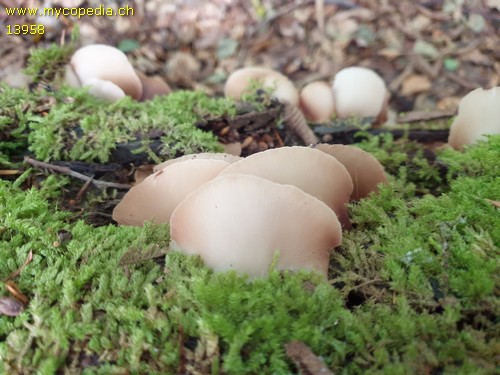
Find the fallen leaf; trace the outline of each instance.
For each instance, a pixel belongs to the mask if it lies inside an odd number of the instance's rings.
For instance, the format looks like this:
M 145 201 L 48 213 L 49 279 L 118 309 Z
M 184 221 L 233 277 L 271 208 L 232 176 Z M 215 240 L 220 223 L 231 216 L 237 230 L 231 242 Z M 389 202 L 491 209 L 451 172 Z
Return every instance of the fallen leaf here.
M 27 265 L 32 261 L 33 257 L 33 255 L 32 250 L 30 250 L 25 261 L 22 266 L 8 276 L 7 280 L 12 279 L 18 276 L 26 265 Z
M 333 372 L 327 368 L 322 359 L 315 355 L 312 351 L 307 345 L 302 342 L 298 341 L 292 341 L 284 345 L 285 349 L 288 356 L 294 363 L 299 371 L 299 374 L 308 375 L 324 374 L 325 375 L 333 375 Z
M 8 290 L 12 295 L 14 297 L 18 300 L 25 304 L 28 304 L 29 300 L 28 299 L 24 294 L 17 286 L 13 281 L 8 281 L 4 284 Z
M 0 297 L 0 315 L 13 316 L 18 316 L 24 309 L 24 304 L 20 301 L 12 297 Z
M 422 40 L 417 40 L 414 45 L 413 50 L 415 53 L 423 56 L 432 58 L 436 58 L 439 54 L 435 46 L 432 44 Z
M 421 75 L 416 75 L 414 74 L 409 76 L 403 81 L 401 91 L 402 95 L 406 96 L 410 96 L 427 91 L 431 88 L 431 82 L 427 76 Z
M 486 23 L 484 19 L 480 14 L 472 13 L 469 17 L 467 23 L 470 29 L 471 29 L 476 33 L 480 33 L 485 27 Z

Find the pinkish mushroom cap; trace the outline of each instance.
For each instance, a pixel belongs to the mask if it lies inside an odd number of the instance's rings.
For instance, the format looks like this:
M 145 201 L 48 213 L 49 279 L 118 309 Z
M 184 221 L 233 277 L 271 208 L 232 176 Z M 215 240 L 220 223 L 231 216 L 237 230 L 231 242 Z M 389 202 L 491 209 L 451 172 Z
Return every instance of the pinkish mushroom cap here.
M 256 81 L 262 84 L 265 88 L 269 87 L 274 89 L 272 95 L 282 103 L 289 103 L 294 105 L 298 105 L 299 97 L 297 90 L 292 82 L 284 75 L 272 69 L 261 67 L 248 67 L 234 71 L 227 79 L 224 90 L 225 96 L 236 100 L 240 100 L 242 95 L 245 93 L 252 81 Z
M 387 182 L 387 178 L 383 167 L 377 159 L 367 152 L 354 146 L 335 144 L 318 144 L 313 147 L 326 153 L 334 157 L 345 166 L 352 179 L 354 187 L 351 196 L 351 200 L 358 200 L 367 196 L 372 192 L 377 190 L 377 186 Z
M 140 80 L 124 53 L 115 47 L 99 44 L 93 44 L 78 49 L 73 55 L 71 59 L 69 69 L 66 70 L 66 79 L 68 83 L 73 86 L 83 86 L 88 85 L 88 81 L 94 79 L 111 82 L 122 89 L 125 94 L 139 100 L 142 94 L 142 85 Z
M 304 114 L 305 118 L 309 121 L 318 123 L 330 121 L 335 111 L 334 98 L 332 88 L 326 82 L 320 81 L 315 81 L 304 86 L 300 92 L 300 108 Z
M 235 270 L 251 277 L 259 277 L 267 275 L 275 253 L 279 252 L 276 268 L 280 270 L 314 270 L 327 276 L 330 249 L 340 245 L 342 237 L 339 221 L 334 213 L 323 202 L 293 186 L 278 184 L 265 179 L 250 175 L 231 174 L 218 177 L 205 184 L 180 203 L 173 213 L 170 221 L 171 241 L 171 248 L 188 254 L 201 256 L 206 265 L 217 271 Z
M 292 147 L 284 147 L 268 150 L 254 154 L 232 164 L 222 171 L 220 175 L 237 174 L 249 174 L 258 176 L 277 183 L 293 185 L 321 200 L 337 214 L 342 225 L 348 229 L 350 223 L 346 205 L 354 188 L 350 175 L 344 166 L 333 157 L 321 151 L 306 147 L 294 146 Z
M 182 200 L 201 185 L 217 176 L 229 163 L 220 160 L 196 159 L 182 161 L 168 166 L 147 177 L 144 181 L 131 188 L 116 207 L 113 212 L 113 219 L 120 224 L 124 225 L 141 226 L 147 221 L 151 221 L 155 223 L 168 223 L 173 211 Z
M 226 153 L 211 153 L 207 152 L 205 153 L 189 154 L 176 158 L 168 160 L 157 165 L 153 169 L 153 171 L 156 172 L 172 164 L 188 160 L 198 160 L 202 159 L 213 160 L 220 160 L 229 163 L 233 163 L 242 159 L 241 157 Z
M 484 134 L 500 134 L 500 87 L 495 87 L 488 90 L 480 88 L 474 90 L 465 96 L 461 101 L 459 105 L 458 115 L 452 123 L 449 134 L 448 142 L 454 149 L 460 149 L 465 145 L 472 144 L 484 138 Z

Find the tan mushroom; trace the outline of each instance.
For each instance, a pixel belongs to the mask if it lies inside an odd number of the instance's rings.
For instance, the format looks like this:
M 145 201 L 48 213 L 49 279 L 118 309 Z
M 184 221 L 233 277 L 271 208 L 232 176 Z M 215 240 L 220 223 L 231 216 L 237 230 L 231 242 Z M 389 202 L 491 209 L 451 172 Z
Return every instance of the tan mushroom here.
M 237 174 L 249 174 L 258 176 L 277 183 L 293 185 L 321 200 L 337 214 L 341 223 L 345 228 L 349 228 L 350 224 L 346 206 L 353 189 L 353 185 L 350 175 L 344 166 L 333 157 L 321 151 L 306 147 L 294 146 L 267 150 L 249 156 L 232 164 L 222 171 L 220 175 Z
M 287 77 L 280 73 L 271 69 L 260 67 L 249 67 L 237 70 L 230 75 L 226 82 L 224 91 L 226 96 L 236 100 L 240 100 L 242 96 L 248 89 L 252 81 L 257 81 L 265 88 L 273 88 L 272 96 L 282 103 L 284 108 L 283 115 L 283 122 L 302 139 L 306 145 L 317 143 L 318 140 L 314 133 L 308 125 L 302 113 L 298 108 L 299 100 L 299 95 L 294 85 Z
M 500 134 L 500 87 L 495 87 L 488 90 L 480 88 L 474 90 L 465 96 L 459 104 L 458 115 L 452 123 L 449 134 L 448 142 L 454 149 L 459 149 L 466 145 L 472 144 L 482 139 L 485 139 L 484 134 Z
M 78 87 L 88 85 L 89 80 L 95 79 L 105 81 L 109 81 L 123 90 L 125 94 L 130 96 L 135 99 L 139 100 L 142 95 L 142 85 L 140 80 L 124 53 L 115 47 L 99 44 L 93 44 L 81 48 L 76 51 L 71 58 L 69 66 L 66 71 L 66 80 L 71 86 Z
M 202 186 L 179 204 L 173 213 L 170 222 L 171 248 L 188 254 L 201 256 L 206 265 L 217 271 L 233 270 L 254 277 L 266 276 L 271 265 L 275 252 L 279 253 L 276 268 L 280 270 L 315 270 L 327 277 L 330 249 L 340 245 L 342 237 L 339 221 L 333 212 L 323 202 L 293 186 L 278 184 L 265 179 L 250 175 L 231 174 L 218 177 Z
M 224 161 L 228 163 L 233 163 L 242 159 L 242 157 L 236 156 L 231 154 L 223 153 L 211 153 L 207 152 L 205 153 L 189 154 L 176 158 L 168 160 L 157 165 L 153 169 L 154 172 L 158 171 L 172 164 L 188 160 L 198 160 L 202 159 L 213 160 L 219 160 Z
M 156 223 L 168 223 L 174 209 L 184 198 L 203 184 L 218 175 L 229 163 L 220 160 L 200 159 L 188 160 L 172 164 L 158 171 L 130 189 L 113 211 L 113 219 L 120 224 L 125 225 L 142 226 L 146 220 Z
M 335 144 L 318 144 L 313 147 L 326 153 L 334 157 L 345 166 L 352 179 L 354 187 L 351 196 L 351 200 L 358 200 L 367 196 L 372 192 L 377 190 L 377 186 L 387 182 L 387 178 L 385 174 L 384 168 L 377 159 L 367 152 L 354 146 Z
M 242 96 L 247 90 L 252 81 L 255 81 L 261 84 L 265 88 L 270 88 L 274 89 L 272 95 L 281 102 L 290 103 L 294 105 L 298 105 L 299 99 L 298 93 L 293 83 L 284 75 L 272 69 L 261 67 L 248 67 L 234 71 L 228 78 L 225 84 L 224 92 L 226 97 L 232 98 L 236 100 L 240 100 Z
M 155 96 L 162 96 L 170 94 L 171 90 L 167 83 L 159 76 L 154 76 L 150 77 L 140 72 L 136 72 L 141 82 L 142 88 L 142 93 L 140 101 L 152 100 Z
M 387 107 L 389 98 L 389 94 L 385 82 L 377 73 L 370 69 L 355 66 L 340 70 L 335 76 L 332 87 L 334 96 L 336 113 L 339 118 L 346 118 L 354 116 L 359 117 L 376 117 L 376 123 L 384 123 L 387 119 Z
M 304 114 L 305 118 L 309 121 L 319 123 L 330 121 L 335 111 L 333 91 L 331 87 L 326 82 L 320 81 L 315 81 L 304 86 L 300 92 L 300 108 Z

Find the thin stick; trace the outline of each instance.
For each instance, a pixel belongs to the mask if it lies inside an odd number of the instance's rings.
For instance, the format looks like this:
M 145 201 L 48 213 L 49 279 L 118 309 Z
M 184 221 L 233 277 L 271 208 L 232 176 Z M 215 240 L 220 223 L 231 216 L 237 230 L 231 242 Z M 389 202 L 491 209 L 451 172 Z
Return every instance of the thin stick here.
M 36 160 L 29 157 L 25 155 L 24 161 L 28 163 L 37 168 L 41 168 L 46 169 L 60 173 L 65 174 L 70 176 L 87 182 L 89 181 L 99 188 L 107 188 L 126 189 L 130 189 L 131 186 L 127 184 L 123 184 L 103 181 L 95 180 L 93 178 L 74 171 L 69 168 L 65 167 L 58 166 Z

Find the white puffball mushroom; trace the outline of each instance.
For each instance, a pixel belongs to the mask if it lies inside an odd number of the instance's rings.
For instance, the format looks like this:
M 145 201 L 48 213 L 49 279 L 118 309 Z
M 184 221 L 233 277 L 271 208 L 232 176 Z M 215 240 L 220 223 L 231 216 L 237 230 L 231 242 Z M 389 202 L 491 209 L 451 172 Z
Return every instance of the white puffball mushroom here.
M 97 79 L 111 82 L 122 89 L 126 95 L 128 95 L 137 100 L 140 100 L 142 95 L 142 85 L 140 80 L 125 54 L 117 48 L 111 46 L 99 44 L 93 44 L 78 49 L 73 55 L 70 61 L 69 67 L 66 71 L 66 79 L 69 85 L 78 87 L 88 85 L 88 80 Z
M 199 255 L 207 266 L 217 271 L 235 270 L 252 278 L 266 276 L 273 261 L 274 253 L 279 253 L 276 265 L 277 270 L 297 270 L 302 269 L 318 271 L 327 278 L 329 258 L 329 250 L 341 244 L 342 236 L 339 222 L 334 212 L 318 199 L 293 186 L 278 184 L 253 175 L 230 174 L 218 177 L 206 183 L 181 202 L 174 211 L 170 219 L 171 248 L 192 255 Z
M 353 183 L 353 190 L 351 195 L 351 199 L 356 201 L 368 196 L 371 192 L 376 191 L 379 184 L 383 184 L 387 182 L 384 167 L 377 159 L 367 152 L 355 146 L 336 144 L 318 144 L 313 147 L 334 157 L 346 168 L 352 179 Z
M 283 103 L 289 103 L 297 106 L 299 101 L 299 96 L 297 90 L 292 82 L 284 75 L 272 69 L 261 67 L 249 67 L 239 69 L 230 74 L 225 84 L 224 92 L 226 97 L 232 98 L 239 101 L 244 93 L 245 93 L 252 81 L 257 81 L 265 88 L 269 87 L 273 89 L 272 96 L 274 97 Z
M 222 171 L 220 175 L 235 174 L 248 174 L 258 176 L 277 183 L 293 185 L 322 201 L 336 213 L 344 228 L 349 228 L 350 222 L 346 206 L 348 202 L 353 189 L 352 179 L 344 166 L 335 158 L 321 151 L 306 147 L 293 146 L 276 148 L 253 154 L 230 165 Z
M 485 139 L 484 134 L 500 134 L 500 87 L 495 87 L 488 90 L 480 88 L 474 90 L 467 94 L 460 102 L 457 116 L 452 123 L 449 134 L 448 143 L 455 149 L 459 149 L 466 145 L 476 143 L 478 140 Z
M 389 92 L 383 79 L 374 71 L 368 68 L 353 66 L 341 70 L 335 75 L 332 86 L 335 104 L 336 115 L 340 118 L 347 118 L 352 116 L 363 117 L 373 117 L 377 118 L 376 122 L 381 123 L 386 121 L 387 117 L 387 108 L 389 96 Z
M 315 81 L 304 86 L 300 92 L 300 102 L 299 106 L 307 120 L 311 122 L 321 123 L 330 121 L 335 111 L 334 98 L 332 88 L 326 82 L 320 81 Z
M 172 213 L 179 203 L 200 186 L 218 175 L 229 163 L 220 160 L 200 159 L 193 159 L 174 163 L 160 170 L 149 176 L 143 181 L 130 189 L 113 211 L 113 219 L 121 225 L 142 226 L 146 220 L 156 223 L 168 223 Z

